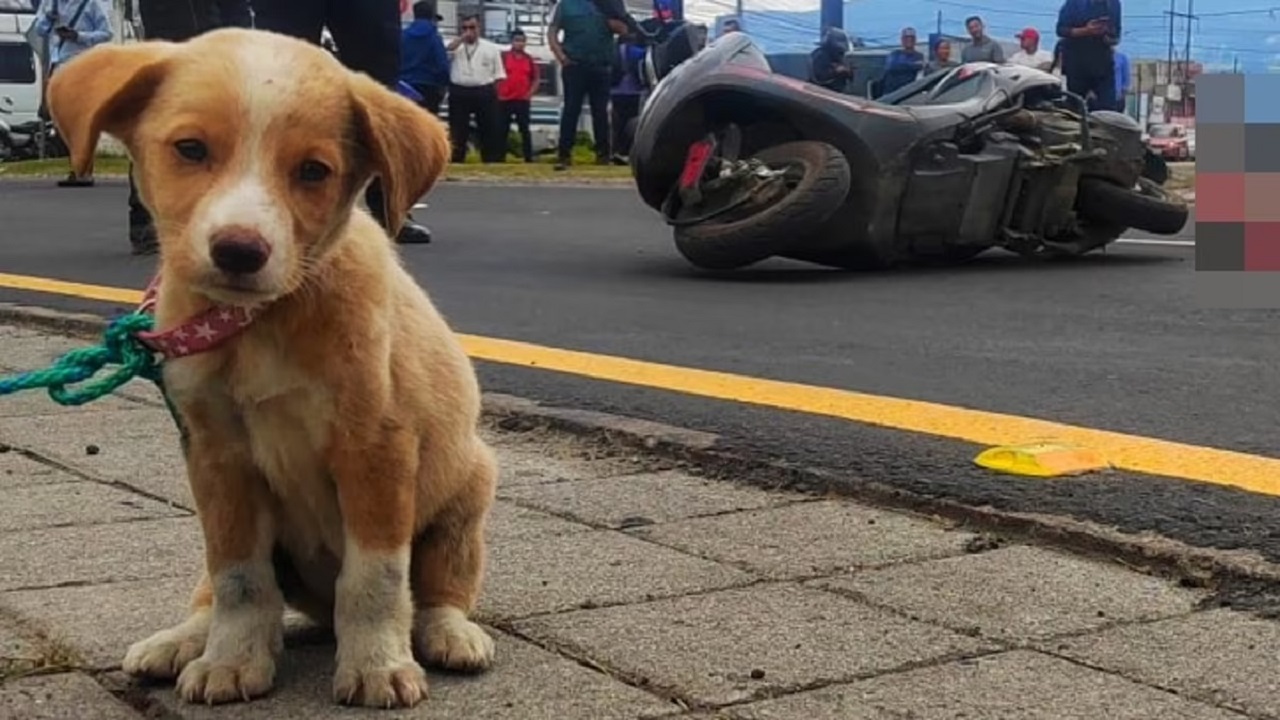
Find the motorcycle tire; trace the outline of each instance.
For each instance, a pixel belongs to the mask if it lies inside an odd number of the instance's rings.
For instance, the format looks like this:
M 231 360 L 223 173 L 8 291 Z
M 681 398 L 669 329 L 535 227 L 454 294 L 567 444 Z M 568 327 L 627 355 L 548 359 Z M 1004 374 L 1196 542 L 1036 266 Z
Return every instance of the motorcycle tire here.
M 1189 209 L 1183 200 L 1147 178 L 1139 178 L 1136 188 L 1132 189 L 1098 178 L 1085 178 L 1080 181 L 1077 202 L 1080 211 L 1085 217 L 1105 224 L 1120 225 L 1163 235 L 1175 235 L 1184 228 L 1189 217 Z
M 753 157 L 769 166 L 798 165 L 803 168 L 803 175 L 792 189 L 779 201 L 746 218 L 725 223 L 709 222 L 675 229 L 676 248 L 684 258 L 699 269 L 720 271 L 739 269 L 776 255 L 795 239 L 812 233 L 831 217 L 845 200 L 851 186 L 851 171 L 843 154 L 835 147 L 822 142 L 800 141 L 781 144 L 757 152 Z

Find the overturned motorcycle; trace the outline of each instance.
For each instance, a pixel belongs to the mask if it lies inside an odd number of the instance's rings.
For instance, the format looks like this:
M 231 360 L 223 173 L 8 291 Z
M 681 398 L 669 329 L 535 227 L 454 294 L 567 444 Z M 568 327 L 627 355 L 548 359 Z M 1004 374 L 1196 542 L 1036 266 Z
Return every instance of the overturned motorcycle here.
M 1166 236 L 1180 232 L 1189 218 L 1185 201 L 1163 188 L 1169 169 L 1142 141 L 1139 124 L 1119 112 L 1088 112 L 1084 100 L 1063 90 L 1057 76 L 1020 66 L 972 63 L 929 75 L 875 102 L 839 94 L 772 72 L 766 58 L 746 35 L 736 32 L 674 62 L 660 63 L 651 77 L 656 83 L 637 123 L 630 162 L 641 197 L 673 227 L 678 251 L 693 265 L 714 271 L 741 268 L 775 256 L 851 269 L 878 269 L 904 263 L 957 263 L 996 247 L 1033 257 L 1077 256 L 1102 248 L 1132 228 Z M 689 42 L 678 33 L 665 44 Z

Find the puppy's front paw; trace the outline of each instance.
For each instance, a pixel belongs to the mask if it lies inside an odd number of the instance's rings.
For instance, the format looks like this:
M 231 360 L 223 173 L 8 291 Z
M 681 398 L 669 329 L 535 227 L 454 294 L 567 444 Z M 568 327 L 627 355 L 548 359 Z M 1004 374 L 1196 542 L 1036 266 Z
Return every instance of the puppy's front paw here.
M 127 673 L 135 676 L 166 680 L 171 680 L 177 677 L 188 664 L 203 654 L 207 640 L 208 622 L 202 618 L 191 618 L 185 623 L 159 632 L 130 646 L 122 663 L 122 669 Z
M 178 677 L 176 688 L 180 698 L 189 703 L 206 703 L 211 705 L 237 701 L 247 701 L 265 694 L 271 690 L 274 681 L 275 663 L 269 654 L 254 653 L 227 660 L 215 660 L 205 656 L 192 661 Z
M 425 673 L 418 663 L 410 659 L 402 662 L 393 661 L 381 666 L 369 667 L 339 666 L 334 679 L 334 697 L 337 702 L 348 705 L 361 705 L 373 708 L 412 708 L 428 696 L 428 685 Z
M 419 654 L 431 665 L 450 670 L 465 672 L 479 672 L 488 669 L 492 664 L 495 653 L 495 642 L 483 628 L 466 617 L 460 609 L 449 607 L 437 607 L 422 611 L 415 628 L 415 639 Z

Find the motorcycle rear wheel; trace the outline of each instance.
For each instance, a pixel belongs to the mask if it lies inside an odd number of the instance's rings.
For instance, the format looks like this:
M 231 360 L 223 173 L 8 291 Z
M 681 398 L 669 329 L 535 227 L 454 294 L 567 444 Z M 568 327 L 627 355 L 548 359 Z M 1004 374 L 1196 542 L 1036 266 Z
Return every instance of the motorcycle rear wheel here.
M 1085 178 L 1080 181 L 1077 203 L 1081 213 L 1086 217 L 1103 223 L 1133 228 L 1163 235 L 1175 235 L 1184 228 L 1189 217 L 1189 210 L 1186 203 L 1156 183 L 1144 177 L 1138 180 L 1137 187 L 1132 189 L 1098 178 Z
M 790 243 L 818 229 L 845 201 L 851 185 L 851 171 L 843 154 L 835 147 L 822 142 L 800 141 L 781 144 L 760 151 L 752 157 L 773 169 L 786 169 L 794 172 L 788 179 L 788 191 L 779 200 L 746 217 L 726 222 L 710 221 L 696 225 L 676 227 L 675 244 L 681 255 L 697 268 L 716 271 L 739 269 L 776 255 Z

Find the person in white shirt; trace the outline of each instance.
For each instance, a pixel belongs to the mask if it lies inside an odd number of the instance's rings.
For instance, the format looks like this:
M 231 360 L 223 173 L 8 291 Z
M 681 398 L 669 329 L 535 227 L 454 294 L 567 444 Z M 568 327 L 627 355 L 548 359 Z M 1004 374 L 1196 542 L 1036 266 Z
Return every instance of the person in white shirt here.
M 1040 35 L 1035 28 L 1026 28 L 1015 36 L 1020 42 L 1020 50 L 1010 57 L 1011 63 L 1025 66 L 1048 72 L 1054 64 L 1054 54 L 1040 48 Z
M 497 83 L 507 77 L 499 46 L 479 36 L 479 16 L 470 15 L 462 18 L 461 35 L 447 46 L 450 56 L 450 86 L 448 98 L 448 120 L 452 144 L 452 161 L 457 164 L 465 161 L 472 117 L 475 121 L 480 136 L 478 140 L 482 162 L 497 163 L 505 159 L 507 142 L 501 127 Z

